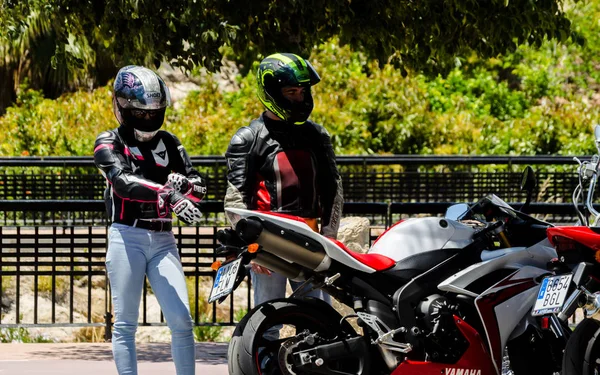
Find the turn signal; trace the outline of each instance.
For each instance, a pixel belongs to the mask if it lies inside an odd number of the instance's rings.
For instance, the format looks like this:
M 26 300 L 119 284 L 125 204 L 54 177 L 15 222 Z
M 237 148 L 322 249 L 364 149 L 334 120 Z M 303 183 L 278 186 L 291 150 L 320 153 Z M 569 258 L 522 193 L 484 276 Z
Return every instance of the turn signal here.
M 216 261 L 212 263 L 211 268 L 215 271 L 217 271 L 220 267 L 222 263 L 220 262 L 222 261 Z
M 600 263 L 600 250 L 597 250 L 595 253 L 595 258 L 596 262 Z
M 255 253 L 257 252 L 259 248 L 259 244 L 255 243 L 253 243 L 248 245 L 248 252 L 251 253 Z

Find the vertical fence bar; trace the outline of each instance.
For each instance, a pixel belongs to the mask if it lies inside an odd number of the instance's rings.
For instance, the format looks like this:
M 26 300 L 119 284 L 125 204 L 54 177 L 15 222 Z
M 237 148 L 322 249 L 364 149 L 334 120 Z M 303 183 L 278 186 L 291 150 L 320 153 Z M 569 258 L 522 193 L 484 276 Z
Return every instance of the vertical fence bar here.
M 51 291 L 52 295 L 51 296 L 52 303 L 51 310 L 51 322 L 54 324 L 56 321 L 56 295 L 55 291 L 56 285 L 56 264 L 57 248 L 56 243 L 57 239 L 56 232 L 56 227 L 54 227 L 54 234 L 53 239 L 54 245 L 52 249 L 52 258 L 51 262 L 52 266 L 51 284 L 52 282 Z M 63 235 L 64 233 L 64 227 L 63 229 Z
M 70 285 L 69 308 L 69 322 L 72 324 L 74 320 L 73 316 L 74 314 L 74 275 L 75 269 L 74 264 L 75 242 L 75 234 L 73 229 L 70 236 L 70 267 L 69 278 Z
M 88 266 L 88 277 L 87 288 L 88 296 L 87 311 L 88 323 L 92 323 L 92 250 L 93 252 L 92 243 L 92 227 L 88 225 L 88 236 L 87 240 L 88 248 L 87 256 Z
M 16 323 L 19 324 L 20 320 L 20 269 L 21 257 L 20 259 L 21 251 L 21 227 L 17 227 L 16 250 L 16 307 Z
M 39 227 L 35 225 L 35 245 L 34 250 L 35 254 L 34 259 L 34 324 L 38 324 L 38 275 L 39 269 L 38 265 L 39 259 L 38 257 L 39 253 L 39 249 L 38 245 L 39 241 Z
M 212 255 L 213 253 L 213 264 L 216 260 L 216 254 L 214 250 L 214 248 L 215 250 L 217 245 L 216 236 L 216 231 L 217 230 L 213 229 L 217 227 L 213 227 L 212 246 L 213 250 Z M 216 301 L 212 301 L 212 323 L 216 323 L 216 310 L 217 308 Z M 212 276 L 213 276 L 212 280 L 212 284 L 214 284 L 215 277 L 216 275 L 216 271 L 212 269 Z
M 108 278 L 108 274 L 105 267 L 105 316 L 104 314 L 105 322 L 105 341 L 107 342 L 111 341 L 112 337 L 112 297 L 110 283 Z M 106 248 L 108 245 L 108 234 L 109 228 L 107 224 L 105 231 L 105 240 Z
M 200 321 L 199 312 L 199 304 L 198 302 L 200 297 L 199 292 L 199 244 L 199 236 L 200 234 L 199 227 L 196 227 L 196 236 L 194 256 L 195 257 L 194 278 L 194 294 L 196 302 L 194 305 L 194 316 L 195 324 L 198 325 Z

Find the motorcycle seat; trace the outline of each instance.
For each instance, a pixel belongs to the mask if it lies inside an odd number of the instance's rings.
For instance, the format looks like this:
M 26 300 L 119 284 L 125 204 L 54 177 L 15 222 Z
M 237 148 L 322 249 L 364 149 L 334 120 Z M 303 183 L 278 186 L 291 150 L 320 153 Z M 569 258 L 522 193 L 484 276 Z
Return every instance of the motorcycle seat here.
M 392 270 L 387 272 L 402 279 L 408 280 L 430 269 L 436 265 L 446 260 L 459 251 L 458 249 L 438 249 L 440 250 L 431 251 L 415 254 L 398 261 L 396 265 Z
M 386 256 L 379 254 L 364 254 L 353 251 L 349 249 L 341 242 L 335 239 L 327 238 L 337 245 L 359 262 L 378 271 L 383 271 L 392 268 L 396 263 L 394 260 Z

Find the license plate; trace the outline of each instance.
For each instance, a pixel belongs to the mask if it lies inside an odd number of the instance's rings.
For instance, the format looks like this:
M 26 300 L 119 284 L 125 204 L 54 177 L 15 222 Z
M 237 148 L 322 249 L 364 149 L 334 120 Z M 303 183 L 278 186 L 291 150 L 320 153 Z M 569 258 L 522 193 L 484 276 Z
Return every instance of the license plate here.
M 532 314 L 534 316 L 544 315 L 556 313 L 560 311 L 563 305 L 567 295 L 572 277 L 572 273 L 567 275 L 553 276 L 544 278 L 541 284 L 534 307 Z
M 232 292 L 234 285 L 240 266 L 242 259 L 240 258 L 232 262 L 223 265 L 218 269 L 208 302 L 210 303 L 224 296 L 226 296 Z

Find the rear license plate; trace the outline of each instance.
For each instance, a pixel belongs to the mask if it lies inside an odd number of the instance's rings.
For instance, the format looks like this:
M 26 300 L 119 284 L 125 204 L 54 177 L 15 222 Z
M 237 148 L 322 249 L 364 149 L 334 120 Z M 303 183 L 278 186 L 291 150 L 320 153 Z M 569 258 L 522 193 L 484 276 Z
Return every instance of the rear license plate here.
M 535 316 L 551 314 L 559 312 L 563 305 L 567 295 L 572 277 L 572 273 L 567 275 L 553 276 L 544 278 L 541 284 L 533 310 L 532 315 Z
M 242 259 L 240 258 L 232 262 L 224 264 L 218 269 L 208 302 L 210 303 L 224 296 L 226 296 L 232 292 L 234 285 L 240 266 Z

